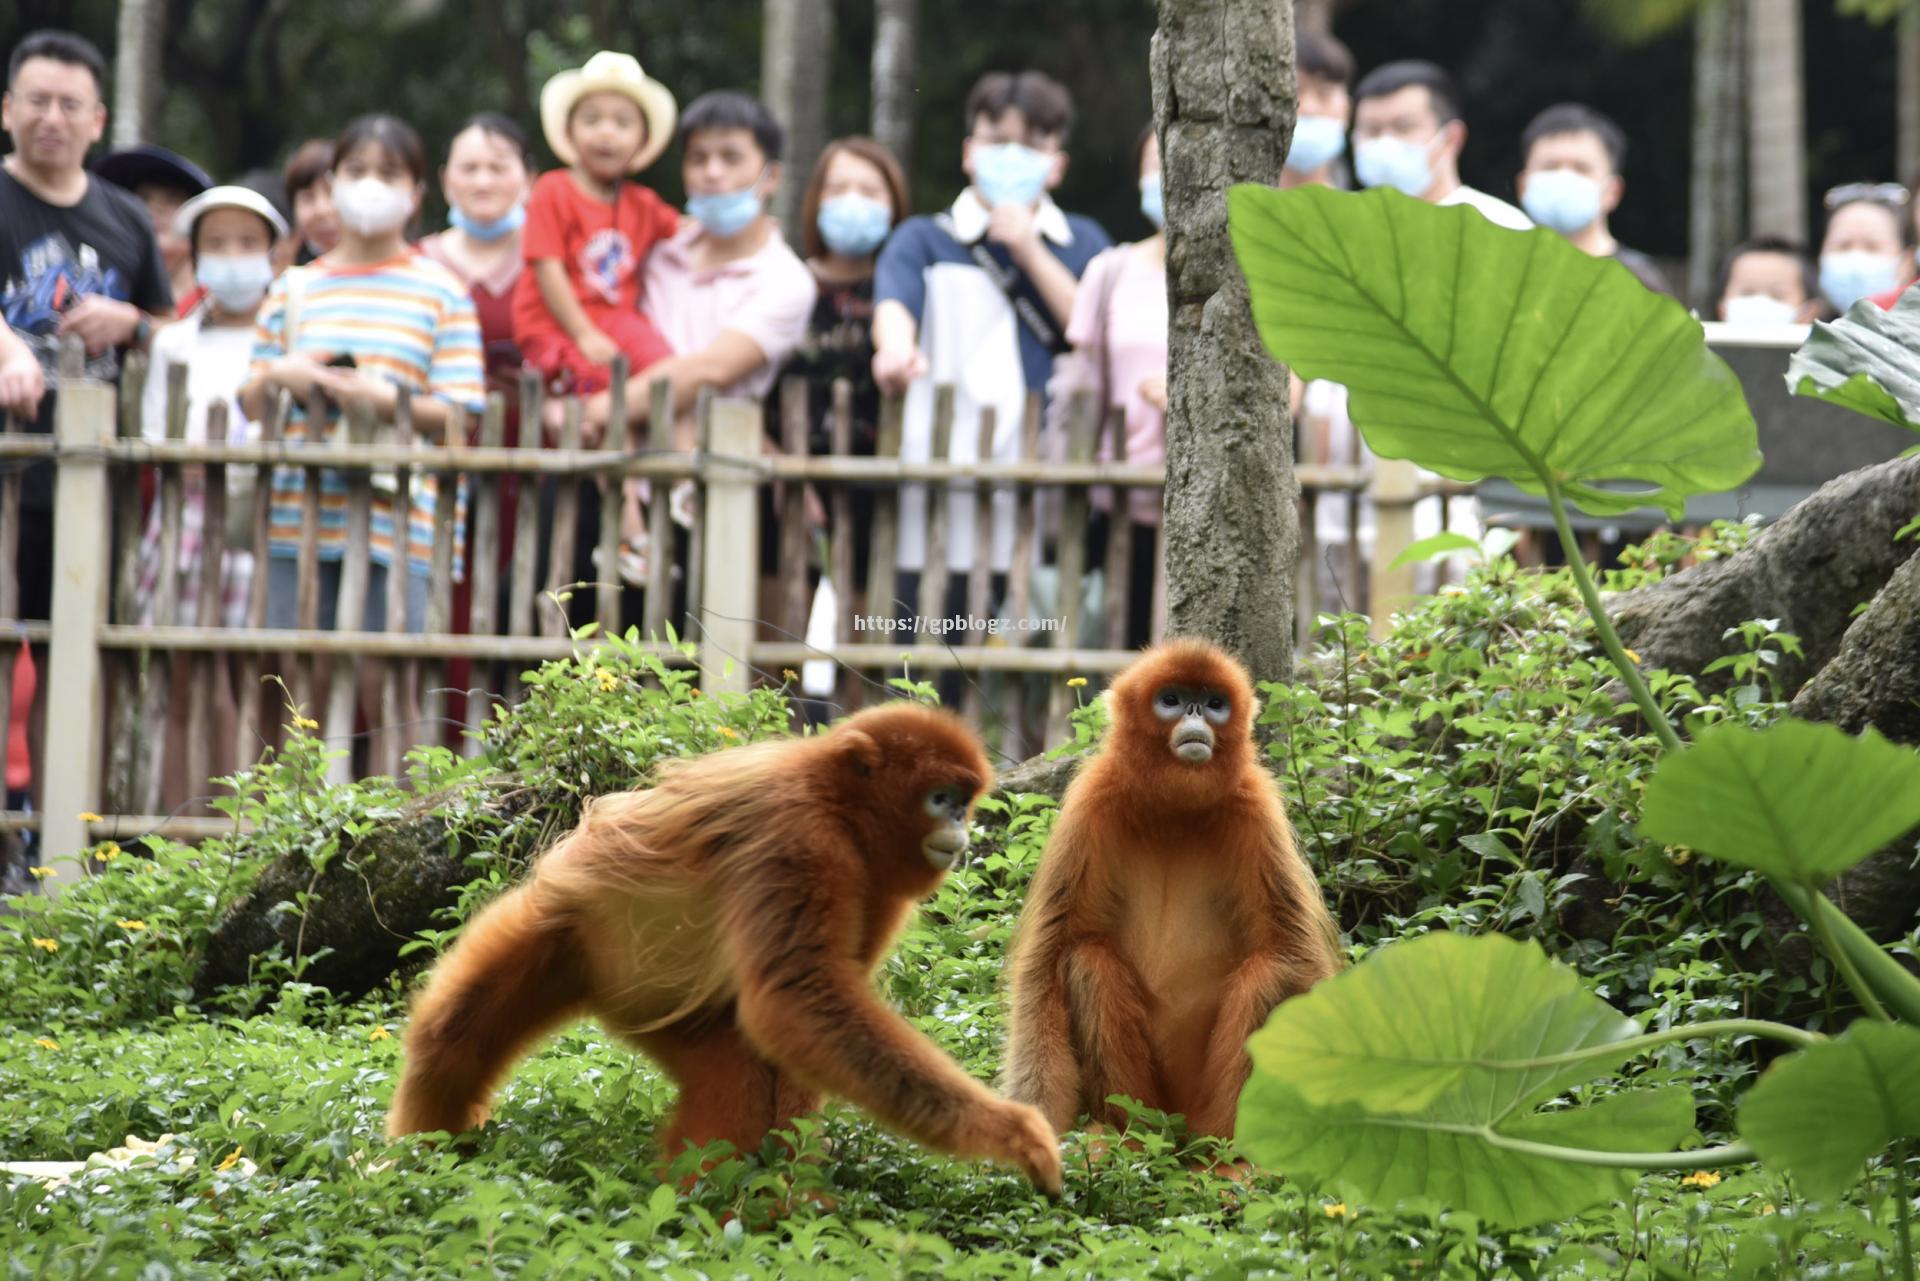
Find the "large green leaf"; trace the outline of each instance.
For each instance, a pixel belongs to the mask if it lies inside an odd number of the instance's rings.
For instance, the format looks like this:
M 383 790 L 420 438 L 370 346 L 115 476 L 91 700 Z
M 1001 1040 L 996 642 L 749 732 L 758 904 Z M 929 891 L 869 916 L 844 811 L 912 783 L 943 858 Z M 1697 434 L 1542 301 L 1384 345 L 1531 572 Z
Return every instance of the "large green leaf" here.
M 1384 947 L 1358 965 L 1278 1007 L 1248 1044 L 1257 1071 L 1284 1082 L 1313 1107 L 1356 1103 L 1375 1113 L 1417 1114 L 1450 1097 L 1472 1108 L 1474 1123 L 1489 1123 L 1524 1111 L 1606 1071 L 1619 1060 L 1604 1055 L 1556 1065 L 1527 1062 L 1635 1037 L 1642 1029 L 1585 988 L 1575 971 L 1547 957 L 1536 941 L 1436 932 Z
M 1796 394 L 1819 398 L 1912 430 L 1920 430 L 1920 290 L 1908 289 L 1891 310 L 1884 310 L 1870 300 L 1857 301 L 1843 316 L 1831 322 L 1816 323 L 1806 343 L 1792 356 L 1786 376 L 1789 388 Z
M 1688 750 L 1664 755 L 1646 789 L 1640 831 L 1656 841 L 1687 846 L 1706 854 L 1814 889 L 1920 823 L 1920 754 L 1887 741 L 1870 727 L 1857 739 L 1830 725 L 1788 719 L 1760 732 L 1728 724 L 1705 731 Z
M 1794 1176 L 1809 1195 L 1824 1199 L 1836 1197 L 1856 1180 L 1865 1162 L 1896 1139 L 1920 1136 L 1920 1029 L 1875 1021 L 1856 1023 L 1840 1037 L 1778 1060 L 1742 1099 L 1737 1116 L 1739 1131 L 1767 1165 Z
M 1639 1172 L 1564 1161 L 1502 1146 L 1508 1140 L 1618 1152 L 1663 1151 L 1692 1132 L 1695 1111 L 1687 1089 L 1679 1086 L 1614 1095 L 1588 1107 L 1514 1117 L 1487 1126 L 1470 1100 L 1460 1097 L 1419 1116 L 1379 1116 L 1354 1105 L 1315 1108 L 1275 1077 L 1256 1070 L 1241 1097 L 1235 1145 L 1257 1163 L 1314 1186 L 1339 1186 L 1372 1204 L 1384 1206 L 1415 1198 L 1432 1198 L 1505 1227 L 1522 1227 L 1566 1216 L 1627 1194 Z
M 1587 256 L 1550 231 L 1517 232 L 1497 227 L 1468 206 L 1439 208 L 1382 188 L 1358 194 L 1311 186 L 1284 191 L 1244 184 L 1229 191 L 1230 231 L 1266 347 L 1303 376 L 1341 382 L 1350 390 L 1350 413 L 1376 454 L 1415 462 L 1462 481 L 1502 475 L 1530 493 L 1546 495 L 1550 480 L 1583 509 L 1602 516 L 1657 505 L 1678 519 L 1688 495 L 1734 489 L 1758 469 L 1755 426 L 1734 373 L 1706 348 L 1700 325 L 1673 300 L 1652 294 L 1616 263 Z M 1635 483 L 1614 490 L 1599 485 L 1608 480 Z

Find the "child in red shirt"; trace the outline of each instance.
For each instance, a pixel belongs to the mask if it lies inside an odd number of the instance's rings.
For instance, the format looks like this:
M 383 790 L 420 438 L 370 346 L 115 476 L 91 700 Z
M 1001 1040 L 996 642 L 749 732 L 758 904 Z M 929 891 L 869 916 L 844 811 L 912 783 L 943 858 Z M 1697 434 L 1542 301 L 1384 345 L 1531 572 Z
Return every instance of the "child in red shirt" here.
M 514 287 L 513 328 L 522 357 L 561 393 L 586 394 L 608 387 L 610 361 L 623 352 L 635 373 L 672 354 L 671 348 L 639 309 L 643 262 L 651 246 L 677 231 L 678 214 L 652 190 L 628 179 L 661 155 L 672 138 L 677 111 L 671 91 L 645 76 L 632 56 L 602 50 L 577 71 L 562 72 L 547 83 L 541 95 L 542 126 L 549 146 L 569 168 L 546 173 L 534 184 L 527 204 L 522 253 L 527 266 Z

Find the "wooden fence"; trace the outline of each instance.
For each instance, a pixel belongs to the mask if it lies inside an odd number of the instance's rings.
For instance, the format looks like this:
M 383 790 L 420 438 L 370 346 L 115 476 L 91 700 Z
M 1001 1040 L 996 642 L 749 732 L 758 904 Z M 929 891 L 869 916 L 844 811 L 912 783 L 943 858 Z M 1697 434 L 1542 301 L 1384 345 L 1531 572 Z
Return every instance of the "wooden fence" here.
M 1103 567 L 1088 564 L 1087 525 L 1097 489 L 1122 513 L 1128 490 L 1161 488 L 1163 467 L 1126 461 L 1121 424 L 1082 402 L 1069 415 L 1062 460 L 1042 460 L 1040 398 L 1028 400 L 1014 461 L 945 462 L 955 417 L 952 389 L 936 392 L 931 462 L 902 460 L 902 401 L 884 403 L 874 455 L 853 455 L 850 390 L 833 388 L 829 454 L 811 454 L 805 386 L 783 387 L 775 453 L 766 448 L 759 404 L 703 397 L 692 417 L 693 448 L 676 450 L 670 389 L 655 385 L 643 436 L 628 432 L 617 376 L 612 424 L 596 448 L 583 448 L 580 402 L 567 402 L 557 448 L 540 442 L 541 389 L 530 375 L 520 389 L 518 444 L 507 444 L 508 406 L 495 394 L 476 422 L 456 420 L 445 445 L 415 434 L 406 398 L 382 433 L 365 413 L 351 413 L 326 442 L 288 440 L 290 402 L 283 396 L 249 443 L 230 443 L 225 405 L 208 406 L 206 440 L 188 441 L 185 368 L 170 369 L 166 440 L 141 437 L 142 370 L 135 361 L 117 388 L 63 372 L 52 436 L 23 433 L 10 421 L 0 442 L 0 656 L 9 675 L 20 645 L 46 646 L 39 697 L 46 711 L 41 812 L 0 814 L 0 829 L 37 829 L 45 863 L 102 839 L 160 830 L 187 838 L 231 825 L 187 813 L 178 792 L 255 760 L 284 717 L 271 673 L 331 742 L 353 741 L 356 709 L 370 706 L 360 768 L 395 775 L 414 742 L 457 741 L 515 691 L 519 669 L 599 642 L 574 636 L 563 600 L 589 612 L 602 634 L 629 626 L 657 639 L 669 624 L 694 643 L 703 690 L 733 691 L 826 657 L 835 663 L 834 709 L 858 707 L 871 676 L 905 665 L 916 673 L 1002 674 L 991 711 L 1015 753 L 1054 735 L 1071 703 L 1062 675 L 1110 673 L 1126 664 L 1129 522 L 1113 520 Z M 412 475 L 438 481 L 425 631 L 406 630 L 405 572 L 386 574 L 385 630 L 320 629 L 322 470 L 344 475 L 348 501 L 335 617 L 360 621 L 370 588 L 370 513 L 377 482 L 396 504 L 395 530 L 406 530 Z M 1412 589 L 1411 571 L 1390 562 L 1410 540 L 1413 504 L 1460 488 L 1383 461 L 1368 467 L 1301 464 L 1303 511 L 1328 492 L 1367 496 L 1378 521 L 1372 566 L 1348 558 L 1341 593 L 1381 617 Z M 863 635 L 857 616 L 949 615 L 946 534 L 956 503 L 974 504 L 975 566 L 986 566 L 992 495 L 1012 494 L 1016 546 L 999 600 L 986 572 L 968 575 L 966 614 L 1023 621 L 1035 608 L 1037 566 L 1051 578 L 1054 630 Z M 193 617 L 184 617 L 178 584 L 190 480 L 202 485 L 199 564 L 218 567 L 228 546 L 228 473 L 254 470 L 249 547 L 255 563 L 240 627 L 224 625 L 221 576 L 202 572 Z M 22 467 L 42 459 L 55 468 L 54 584 L 50 620 L 19 620 L 15 565 Z M 302 475 L 296 627 L 267 627 L 270 473 L 275 467 Z M 823 568 L 836 585 L 855 582 L 854 492 L 873 495 L 865 593 L 840 589 L 831 645 L 805 644 L 814 591 L 806 486 L 823 498 L 833 532 Z M 629 477 L 648 481 L 650 561 L 637 609 L 619 581 L 621 486 Z M 931 481 L 926 563 L 915 602 L 897 600 L 901 486 Z M 598 566 L 591 583 L 575 584 L 577 510 L 589 490 L 599 497 Z M 675 586 L 675 528 L 666 491 L 690 481 L 693 509 Z M 1082 615 L 1082 584 L 1104 567 L 1106 628 L 1094 636 Z M 778 572 L 761 576 L 761 490 L 772 486 Z M 1303 520 L 1302 626 L 1315 611 L 1313 521 Z M 14 715 L 11 680 L 0 674 L 0 744 Z M 471 606 L 457 620 L 455 560 L 464 559 Z M 145 540 L 159 576 L 144 594 L 137 569 Z M 962 686 L 962 711 L 988 713 L 978 682 Z M 1059 494 L 1056 536 L 1045 529 L 1041 495 Z M 455 489 L 465 489 L 467 536 L 457 547 Z M 1163 575 L 1155 572 L 1154 636 L 1164 623 Z M 669 664 L 688 660 L 656 639 L 651 647 Z M 1117 445 L 1110 461 L 1095 461 L 1103 432 Z M 467 668 L 462 690 L 447 689 L 453 668 Z M 1347 546 L 1360 547 L 1356 501 Z M 979 430 L 990 441 L 997 425 L 987 410 Z

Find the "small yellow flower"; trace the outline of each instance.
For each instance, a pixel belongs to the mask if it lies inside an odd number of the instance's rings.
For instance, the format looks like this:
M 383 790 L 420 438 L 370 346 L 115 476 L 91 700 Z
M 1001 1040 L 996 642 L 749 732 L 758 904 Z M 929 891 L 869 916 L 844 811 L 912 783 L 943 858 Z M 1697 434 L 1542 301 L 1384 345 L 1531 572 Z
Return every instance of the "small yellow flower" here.
M 610 670 L 603 668 L 596 668 L 595 675 L 602 692 L 612 692 L 618 687 L 618 679 Z
M 83 811 L 77 816 L 79 821 L 86 823 L 96 823 L 104 821 L 100 814 L 90 811 Z
M 1352 1213 L 1344 1202 L 1338 1202 L 1330 1204 L 1323 1205 L 1323 1212 L 1326 1217 L 1333 1219 L 1351 1219 Z
M 1086 686 L 1088 682 L 1086 677 L 1073 677 L 1068 679 L 1066 683 L 1069 688 L 1078 688 Z
M 234 1168 L 240 1161 L 243 1150 L 242 1146 L 238 1146 L 216 1166 L 216 1171 L 224 1171 Z
M 1772 1203 L 1764 1203 L 1760 1212 L 1762 1217 L 1773 1215 L 1777 1213 L 1777 1206 Z
M 57 952 L 59 948 L 59 942 L 52 938 L 32 938 L 31 945 L 36 948 L 51 953 Z
M 55 869 L 47 866 L 36 866 L 28 869 L 30 875 L 38 879 L 43 879 L 55 875 Z
M 701 691 L 697 686 L 690 689 L 690 697 L 694 697 L 696 698 L 701 696 Z
M 102 863 L 111 861 L 119 857 L 122 852 L 116 841 L 107 841 L 100 845 L 94 853 L 95 860 Z
M 1628 659 L 1637 665 L 1641 660 L 1637 652 L 1629 648 L 1622 651 Z
M 368 1041 L 375 1042 L 391 1039 L 391 1033 L 384 1027 L 380 1026 L 376 1026 L 368 1033 Z
M 44 1049 L 52 1051 L 59 1051 L 61 1048 L 57 1042 L 51 1038 L 45 1037 L 39 1037 L 34 1039 L 34 1044 Z
M 136 919 L 120 919 L 117 923 L 120 927 L 131 932 L 137 932 L 147 930 L 147 925 L 144 920 Z
M 1692 854 L 1691 850 L 1685 847 L 1676 847 L 1671 854 L 1671 861 L 1676 866 L 1684 866 L 1691 860 Z
M 737 732 L 730 727 L 724 725 L 717 727 L 717 732 L 722 736 L 731 740 L 737 740 L 739 736 Z
M 294 719 L 294 725 L 297 729 L 306 730 L 317 730 L 320 726 L 317 720 L 296 715 Z
M 783 668 L 782 673 L 783 679 L 789 683 L 798 682 L 800 678 L 798 673 L 790 668 Z
M 1722 1177 L 1718 1172 L 1706 1170 L 1692 1172 L 1681 1180 L 1684 1186 L 1696 1187 L 1704 1190 L 1714 1187 L 1722 1181 Z

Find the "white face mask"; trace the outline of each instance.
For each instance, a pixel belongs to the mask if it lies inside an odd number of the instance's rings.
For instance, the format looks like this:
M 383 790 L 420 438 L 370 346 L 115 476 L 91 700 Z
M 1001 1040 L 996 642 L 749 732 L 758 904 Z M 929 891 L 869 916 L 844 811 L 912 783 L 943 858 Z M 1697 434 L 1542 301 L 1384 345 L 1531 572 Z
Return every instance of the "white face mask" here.
M 1796 323 L 1799 309 L 1792 304 L 1764 294 L 1734 296 L 1725 300 L 1724 309 L 1726 323 L 1759 326 L 1778 326 Z
M 201 256 L 196 265 L 196 281 L 206 288 L 218 306 L 227 312 L 241 313 L 251 311 L 263 298 L 275 275 L 269 253 L 235 255 Z
M 375 236 L 401 229 L 412 215 L 414 203 L 411 190 L 399 188 L 373 176 L 346 181 L 336 181 L 332 188 L 333 202 L 343 224 L 349 229 L 362 236 Z

